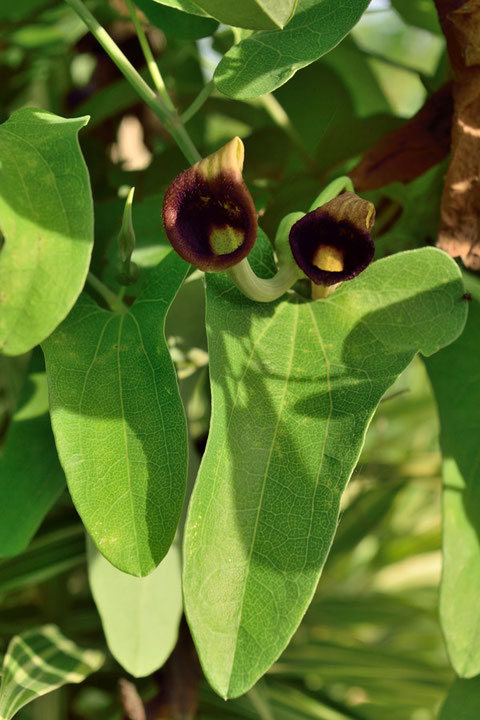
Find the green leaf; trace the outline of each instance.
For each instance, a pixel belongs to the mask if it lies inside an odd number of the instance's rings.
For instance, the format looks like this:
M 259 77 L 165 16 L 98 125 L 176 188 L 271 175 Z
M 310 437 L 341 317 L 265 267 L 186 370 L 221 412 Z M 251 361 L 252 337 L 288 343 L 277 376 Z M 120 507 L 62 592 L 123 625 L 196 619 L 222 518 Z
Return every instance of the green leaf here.
M 265 31 L 281 29 L 286 25 L 293 15 L 298 0 L 243 0 L 239 2 L 235 0 L 195 0 L 195 4 L 212 16 L 225 24 L 239 27 Z
M 62 634 L 55 625 L 46 625 L 13 637 L 9 644 L 3 663 L 0 693 L 0 720 L 10 720 L 24 706 L 37 698 L 50 692 L 68 683 L 79 683 L 102 666 L 104 661 L 103 652 L 82 649 Z
M 88 172 L 79 147 L 77 136 L 79 130 L 86 125 L 89 118 L 65 119 L 41 110 L 26 108 L 16 112 L 0 128 L 0 231 L 6 240 L 0 254 L 0 350 L 9 355 L 22 354 L 41 342 L 66 316 L 73 306 L 83 287 L 88 270 L 93 243 L 93 209 Z
M 22 356 L 10 357 L 0 354 L 0 427 L 6 428 L 16 408 L 24 383 L 29 363 L 29 358 L 28 353 Z M 4 430 L 0 441 L 4 441 Z
M 19 406 L 10 423 L 8 433 L 0 455 L 0 556 L 13 556 L 25 549 L 53 504 L 65 487 L 65 478 L 58 459 L 53 437 L 48 410 L 48 395 L 46 373 L 31 371 L 28 376 L 19 401 Z
M 48 0 L 17 0 L 14 2 L 9 2 L 1 3 L 0 8 L 0 20 L 4 20 L 16 22 L 23 20 L 34 12 L 39 10 L 44 6 L 48 4 Z
M 480 403 L 480 388 L 478 379 L 478 340 L 480 332 L 480 283 L 470 276 L 466 285 L 473 295 L 466 328 L 459 340 L 426 363 L 439 408 L 441 427 L 441 444 L 444 458 L 443 471 L 444 481 L 443 504 L 443 569 L 440 594 L 440 618 L 450 660 L 457 674 L 468 679 L 480 673 L 480 610 L 478 600 L 480 589 L 480 455 L 479 441 L 480 423 L 478 411 Z
M 430 0 L 392 0 L 391 4 L 407 24 L 421 28 L 433 33 L 441 35 L 442 33 L 435 6 Z
M 195 39 L 210 36 L 216 31 L 218 24 L 216 20 L 206 17 L 202 17 L 178 10 L 173 7 L 169 7 L 155 0 L 135 0 L 135 4 L 144 12 L 150 23 L 164 31 L 167 37 L 178 37 L 186 39 Z
M 192 2 L 191 0 L 151 0 L 152 3 L 156 3 L 164 5 L 190 14 L 204 16 L 208 17 L 208 13 L 207 13 L 198 6 L 196 2 Z
M 175 373 L 163 332 L 166 313 L 185 276 L 188 265 L 171 251 L 151 275 L 146 287 L 128 311 L 115 313 L 101 309 L 87 295 L 82 295 L 69 317 L 44 344 L 49 383 L 52 424 L 59 455 L 73 500 L 88 531 L 98 548 L 115 567 L 134 575 L 146 575 L 155 568 L 166 554 L 175 534 L 182 507 L 186 480 L 187 452 L 186 424 Z
M 43 582 L 80 565 L 85 562 L 84 535 L 83 529 L 77 520 L 76 525 L 53 531 L 34 540 L 27 550 L 13 558 L 0 562 L 0 592 L 11 592 L 30 585 Z
M 468 680 L 462 679 L 456 679 L 451 688 L 439 715 L 439 720 L 477 720 L 478 718 L 480 703 L 480 677 L 476 677 Z
M 136 677 L 148 676 L 164 664 L 176 644 L 178 629 L 183 610 L 181 584 L 180 548 L 174 543 L 160 565 L 147 578 L 137 578 L 116 570 L 99 552 L 90 541 L 87 548 L 90 587 L 101 618 L 108 646 L 112 654 L 125 670 Z
M 217 88 L 227 95 L 240 99 L 253 98 L 272 91 L 282 85 L 300 69 L 315 61 L 336 46 L 358 21 L 368 4 L 368 0 L 350 0 L 341 4 L 338 0 L 301 0 L 298 10 L 285 31 L 260 32 L 252 34 L 229 50 L 219 64 L 214 77 Z
M 429 247 L 379 260 L 354 280 L 337 289 L 330 299 L 307 303 L 293 294 L 274 304 L 256 304 L 247 300 L 220 274 L 207 277 L 207 316 L 213 408 L 210 434 L 189 509 L 185 538 L 184 594 L 188 619 L 204 670 L 213 688 L 223 697 L 235 697 L 245 692 L 262 675 L 287 645 L 311 600 L 336 529 L 341 495 L 357 462 L 367 427 L 381 398 L 419 350 L 428 356 L 457 337 L 466 321 L 466 303 L 461 301 L 463 287 L 458 267 L 445 253 Z M 271 264 L 269 243 L 259 241 L 254 252 L 264 252 L 255 265 L 263 274 Z

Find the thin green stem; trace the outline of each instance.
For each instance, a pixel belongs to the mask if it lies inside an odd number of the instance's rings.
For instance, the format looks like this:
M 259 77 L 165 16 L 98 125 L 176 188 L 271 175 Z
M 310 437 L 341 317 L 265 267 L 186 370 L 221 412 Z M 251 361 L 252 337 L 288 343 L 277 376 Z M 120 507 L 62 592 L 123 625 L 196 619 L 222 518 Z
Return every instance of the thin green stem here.
M 65 0 L 71 8 L 75 11 L 126 78 L 134 88 L 140 97 L 153 111 L 159 118 L 167 130 L 172 136 L 189 163 L 193 164 L 202 158 L 189 135 L 179 119 L 178 115 L 169 108 L 164 101 L 160 99 L 143 79 L 110 36 L 85 6 L 81 0 Z
M 133 197 L 135 190 L 133 186 L 129 192 L 125 204 L 121 228 L 117 239 L 120 262 L 117 273 L 116 278 L 121 285 L 128 286 L 135 284 L 139 276 L 139 271 L 136 263 L 132 261 L 132 255 L 135 249 L 136 243 L 136 238 L 133 225 L 132 212 Z
M 316 285 L 312 280 L 311 284 L 312 300 L 324 299 L 333 293 L 335 289 L 343 283 L 338 283 L 334 285 L 327 286 L 323 285 Z
M 236 265 L 227 270 L 228 275 L 232 281 L 243 294 L 250 299 L 257 302 L 271 302 L 279 298 L 289 290 L 302 275 L 302 273 L 298 266 L 291 264 L 281 266 L 274 277 L 267 279 L 259 278 L 254 272 L 250 265 L 248 258 L 245 258 Z
M 166 88 L 164 81 L 157 64 L 154 58 L 147 38 L 135 8 L 131 0 L 124 0 L 131 18 L 149 70 L 151 76 L 155 87 L 169 109 L 175 112 L 175 108 Z
M 181 116 L 181 119 L 184 124 L 188 123 L 197 112 L 199 111 L 210 95 L 214 86 L 213 80 L 210 80 L 203 88 L 191 104 L 184 112 Z
M 135 187 L 131 187 L 126 198 L 122 220 L 121 228 L 118 237 L 118 246 L 120 257 L 122 263 L 129 262 L 136 245 L 136 239 L 133 224 L 132 213 L 133 199 L 135 191 Z
M 91 272 L 88 272 L 87 281 L 92 288 L 103 298 L 112 312 L 123 312 L 127 311 L 127 308 L 122 301 L 120 295 L 118 296 L 111 290 Z

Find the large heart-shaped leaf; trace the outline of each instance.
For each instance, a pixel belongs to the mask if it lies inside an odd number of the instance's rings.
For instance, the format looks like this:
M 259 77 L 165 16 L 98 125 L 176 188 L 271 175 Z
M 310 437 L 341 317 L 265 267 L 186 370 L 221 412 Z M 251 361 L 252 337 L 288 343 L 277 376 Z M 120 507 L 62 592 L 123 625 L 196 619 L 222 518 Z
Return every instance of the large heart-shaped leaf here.
M 104 654 L 98 651 L 82 649 L 63 635 L 56 626 L 47 625 L 15 636 L 10 642 L 3 662 L 0 695 L 0 720 L 10 720 L 24 706 L 39 697 L 69 683 L 80 683 L 90 674 L 97 671 L 104 663 Z
M 195 4 L 223 23 L 244 28 L 266 31 L 281 29 L 288 23 L 295 10 L 297 0 L 243 0 L 239 2 L 235 0 L 195 0 Z
M 297 70 L 310 64 L 335 47 L 357 22 L 368 5 L 369 0 L 300 0 L 299 6 L 293 18 L 286 29 L 269 32 L 258 32 L 250 35 L 229 50 L 219 64 L 214 75 L 215 83 L 219 90 L 227 95 L 240 99 L 253 98 L 272 91 L 285 83 Z
M 184 594 L 188 619 L 204 670 L 214 689 L 225 698 L 242 694 L 262 675 L 286 646 L 311 600 L 336 529 L 341 495 L 357 462 L 367 428 L 380 399 L 418 351 L 429 355 L 455 339 L 463 328 L 467 311 L 459 269 L 444 252 L 426 247 L 377 261 L 358 277 L 340 288 L 328 299 L 310 303 L 293 294 L 274 304 L 256 304 L 245 299 L 223 275 L 207 277 L 207 320 L 213 400 L 211 431 L 188 512 L 185 542 Z M 264 256 L 257 261 L 257 271 L 265 272 L 271 261 L 268 242 L 263 244 Z
M 166 554 L 174 536 L 182 508 L 186 479 L 187 455 L 186 421 L 178 391 L 176 375 L 165 340 L 164 327 L 166 313 L 185 276 L 188 265 L 171 251 L 162 261 L 131 308 L 123 312 L 113 313 L 102 309 L 86 295 L 82 295 L 71 314 L 43 345 L 49 382 L 52 424 L 59 454 L 73 500 L 89 533 L 99 549 L 112 564 L 125 572 L 143 576 L 152 571 Z
M 27 108 L 16 112 L 0 128 L 0 232 L 4 237 L 3 248 L 0 237 L 0 351 L 10 355 L 22 354 L 41 342 L 68 314 L 82 290 L 88 270 L 93 243 L 93 209 L 88 172 L 79 147 L 77 133 L 87 122 L 89 118 L 65 119 L 42 110 Z
M 178 629 L 183 610 L 181 583 L 181 571 L 180 548 L 175 542 L 158 567 L 146 578 L 133 577 L 115 568 L 98 551 L 90 541 L 87 547 L 90 588 L 99 612 L 109 649 L 118 662 L 134 677 L 148 676 L 162 666 L 175 646 L 178 634 Z
M 478 339 L 480 335 L 480 283 L 470 276 L 467 281 L 473 297 L 466 329 L 456 342 L 428 361 L 427 366 L 440 411 L 444 482 L 443 501 L 443 567 L 440 596 L 440 618 L 450 660 L 458 676 L 470 678 L 480 673 L 480 450 L 479 446 L 480 428 L 480 395 L 478 349 Z

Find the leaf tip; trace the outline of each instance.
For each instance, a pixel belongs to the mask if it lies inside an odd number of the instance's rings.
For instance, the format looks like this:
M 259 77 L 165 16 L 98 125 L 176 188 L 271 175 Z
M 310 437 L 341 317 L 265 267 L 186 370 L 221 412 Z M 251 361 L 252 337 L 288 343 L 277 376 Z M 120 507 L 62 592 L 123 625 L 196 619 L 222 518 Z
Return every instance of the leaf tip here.
M 89 115 L 84 115 L 86 116 L 81 116 L 78 120 L 83 123 L 80 126 L 80 128 L 82 128 L 86 126 L 90 122 L 91 116 Z

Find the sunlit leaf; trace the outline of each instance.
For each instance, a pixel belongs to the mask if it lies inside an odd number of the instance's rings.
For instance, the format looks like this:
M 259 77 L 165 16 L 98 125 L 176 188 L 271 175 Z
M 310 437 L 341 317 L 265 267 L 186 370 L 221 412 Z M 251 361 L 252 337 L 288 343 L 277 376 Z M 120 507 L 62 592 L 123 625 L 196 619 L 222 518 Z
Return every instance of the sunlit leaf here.
M 187 454 L 186 425 L 174 369 L 166 343 L 163 329 L 167 311 L 189 267 L 171 251 L 151 275 L 144 290 L 127 311 L 115 313 L 102 309 L 86 295 L 82 295 L 69 317 L 44 344 L 49 385 L 52 423 L 58 450 L 73 500 L 89 533 L 100 550 L 115 567 L 134 575 L 146 575 L 154 569 L 166 554 L 174 536 L 182 508 L 186 478 Z
M 183 612 L 181 585 L 180 547 L 174 543 L 161 563 L 147 578 L 137 578 L 122 572 L 114 567 L 98 552 L 93 543 L 88 542 L 88 559 L 90 587 L 102 620 L 102 624 L 110 651 L 119 663 L 134 677 L 148 676 L 162 666 L 172 651 L 177 639 L 179 623 Z
M 357 22 L 368 5 L 368 0 L 349 0 L 341 3 L 336 0 L 302 0 L 293 18 L 285 31 L 260 32 L 252 34 L 230 49 L 219 64 L 215 73 L 215 84 L 221 92 L 239 99 L 253 98 L 269 92 L 282 85 L 299 69 L 310 64 L 335 47 Z
M 88 270 L 93 243 L 93 210 L 88 172 L 79 147 L 77 136 L 79 130 L 86 125 L 88 118 L 65 119 L 41 110 L 27 108 L 18 111 L 0 127 L 0 231 L 6 240 L 0 251 L 0 350 L 9 355 L 21 354 L 35 346 L 51 333 L 70 311 L 82 289 Z
M 215 690 L 224 697 L 235 697 L 246 691 L 266 670 L 286 646 L 310 602 L 336 530 L 341 495 L 357 461 L 369 422 L 382 396 L 419 350 L 428 356 L 455 339 L 464 326 L 467 305 L 461 301 L 463 286 L 457 265 L 442 252 L 427 247 L 376 262 L 354 280 L 338 289 L 331 298 L 313 303 L 292 295 L 274 304 L 250 303 L 223 276 L 215 275 L 207 278 L 207 320 L 213 400 L 213 412 L 209 439 L 189 508 L 186 530 L 184 589 L 187 616 L 205 673 Z M 270 251 L 259 241 L 255 250 L 264 252 L 256 268 L 268 273 Z

